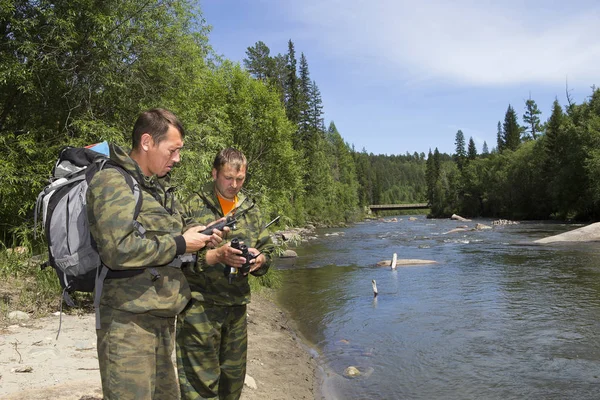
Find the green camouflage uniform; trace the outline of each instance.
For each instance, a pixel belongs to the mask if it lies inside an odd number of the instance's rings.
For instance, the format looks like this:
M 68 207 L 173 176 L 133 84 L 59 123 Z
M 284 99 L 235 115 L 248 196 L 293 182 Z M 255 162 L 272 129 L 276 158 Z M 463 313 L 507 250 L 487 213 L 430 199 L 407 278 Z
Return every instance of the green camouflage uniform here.
M 179 399 L 179 394 L 173 363 L 171 358 L 174 346 L 174 318 L 185 307 L 191 295 L 189 287 L 181 270 L 166 265 L 185 252 L 185 240 L 181 234 L 184 224 L 181 214 L 172 209 L 175 205 L 172 191 L 167 189 L 168 178 L 145 177 L 136 162 L 130 158 L 124 150 L 116 146 L 110 146 L 110 158 L 128 171 L 140 185 L 143 201 L 137 221 L 146 229 L 144 238 L 135 230 L 132 222 L 136 203 L 131 189 L 121 172 L 113 168 L 107 168 L 95 174 L 90 183 L 87 193 L 87 210 L 91 233 L 97 245 L 103 264 L 114 270 L 127 270 L 144 268 L 141 273 L 125 278 L 105 279 L 99 306 L 101 328 L 97 332 L 97 346 L 104 400 L 120 399 Z
M 192 300 L 177 319 L 177 366 L 182 399 L 238 399 L 241 394 L 245 378 L 247 341 L 246 318 L 246 306 L 250 301 L 250 289 L 247 276 L 238 274 L 230 284 L 225 272 L 230 269 L 223 264 L 207 265 L 205 259 L 205 253 L 200 252 L 197 265 L 183 269 L 192 291 Z M 236 229 L 230 232 L 225 243 L 236 237 L 249 247 L 253 247 L 265 254 L 266 260 L 260 269 L 252 272 L 256 277 L 265 274 L 270 266 L 273 245 L 269 233 L 264 227 L 265 223 L 258 209 L 249 198 L 239 192 L 236 215 L 240 215 L 236 224 Z M 207 224 L 223 216 L 213 182 L 204 186 L 201 193 L 194 195 L 184 203 L 185 215 L 197 222 Z

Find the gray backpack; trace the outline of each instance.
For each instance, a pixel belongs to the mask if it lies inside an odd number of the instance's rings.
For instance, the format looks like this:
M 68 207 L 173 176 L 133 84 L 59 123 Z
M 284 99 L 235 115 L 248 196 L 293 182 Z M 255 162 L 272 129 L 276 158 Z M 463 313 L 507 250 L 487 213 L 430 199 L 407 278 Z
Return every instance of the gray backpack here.
M 63 298 L 68 305 L 75 306 L 69 294 L 75 291 L 86 292 L 93 292 L 96 286 L 99 286 L 95 297 L 99 298 L 102 283 L 108 271 L 102 271 L 100 257 L 90 233 L 86 209 L 86 192 L 90 181 L 96 172 L 106 168 L 114 168 L 121 172 L 125 180 L 130 187 L 136 200 L 135 211 L 131 222 L 143 237 L 144 229 L 136 220 L 142 205 L 142 195 L 137 181 L 123 168 L 109 159 L 107 155 L 87 148 L 78 148 L 68 147 L 62 150 L 52 172 L 50 182 L 38 195 L 34 216 L 36 234 L 39 215 L 41 211 L 48 248 L 49 259 L 41 268 L 51 265 L 57 273 L 63 292 Z M 117 273 L 126 271 L 111 271 Z M 131 276 L 131 270 L 127 274 Z

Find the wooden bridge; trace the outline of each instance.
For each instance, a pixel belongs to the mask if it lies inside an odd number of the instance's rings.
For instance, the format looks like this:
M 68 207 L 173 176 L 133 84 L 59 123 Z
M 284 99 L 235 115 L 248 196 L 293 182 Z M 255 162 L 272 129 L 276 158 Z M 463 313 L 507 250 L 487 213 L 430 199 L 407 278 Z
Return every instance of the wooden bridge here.
M 427 209 L 431 207 L 426 203 L 416 203 L 414 204 L 397 204 L 375 205 L 368 205 L 372 212 L 392 210 L 408 210 L 423 209 Z

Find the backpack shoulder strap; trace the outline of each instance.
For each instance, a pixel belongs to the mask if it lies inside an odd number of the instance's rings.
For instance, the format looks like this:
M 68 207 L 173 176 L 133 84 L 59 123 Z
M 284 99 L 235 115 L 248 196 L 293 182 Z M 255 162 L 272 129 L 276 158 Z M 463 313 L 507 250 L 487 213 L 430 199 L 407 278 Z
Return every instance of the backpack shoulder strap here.
M 98 166 L 98 170 L 106 168 L 114 168 L 122 174 L 133 193 L 136 202 L 134 210 L 133 221 L 133 226 L 143 238 L 146 231 L 142 224 L 137 221 L 142 206 L 143 198 L 139 184 L 135 178 L 121 166 L 116 163 L 109 160 L 110 159 L 101 160 L 101 165 Z M 96 329 L 101 329 L 100 315 L 99 312 L 100 299 L 103 288 L 103 284 L 109 272 L 109 268 L 102 263 L 97 270 L 95 285 L 94 304 L 96 315 Z M 136 274 L 141 271 L 118 271 L 121 277 L 134 276 L 130 273 Z
M 135 224 L 137 218 L 141 210 L 143 199 L 140 186 L 136 179 L 124 168 L 115 162 L 109 159 L 104 159 L 99 162 L 101 163 L 98 167 L 98 171 L 107 168 L 112 168 L 118 170 L 123 176 L 128 185 L 132 191 L 134 195 L 136 202 L 133 219 Z M 137 224 L 142 230 L 141 224 Z M 137 225 L 135 228 L 139 230 Z M 139 232 L 143 235 L 141 231 Z

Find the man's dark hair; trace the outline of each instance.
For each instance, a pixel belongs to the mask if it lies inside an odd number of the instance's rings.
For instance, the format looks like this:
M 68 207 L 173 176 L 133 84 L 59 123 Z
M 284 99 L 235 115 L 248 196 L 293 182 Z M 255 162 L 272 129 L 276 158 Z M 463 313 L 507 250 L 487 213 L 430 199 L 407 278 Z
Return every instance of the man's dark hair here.
M 243 167 L 247 166 L 247 160 L 244 154 L 240 151 L 234 148 L 230 147 L 222 150 L 217 154 L 213 162 L 213 168 L 217 170 L 217 173 L 226 164 L 233 166 L 238 171 Z
M 165 109 L 159 108 L 154 108 L 140 114 L 134 125 L 132 136 L 132 149 L 136 149 L 140 144 L 142 135 L 147 132 L 152 138 L 156 145 L 162 141 L 166 136 L 169 126 L 175 127 L 180 133 L 183 140 L 185 132 L 181 123 L 177 117 L 171 112 Z

